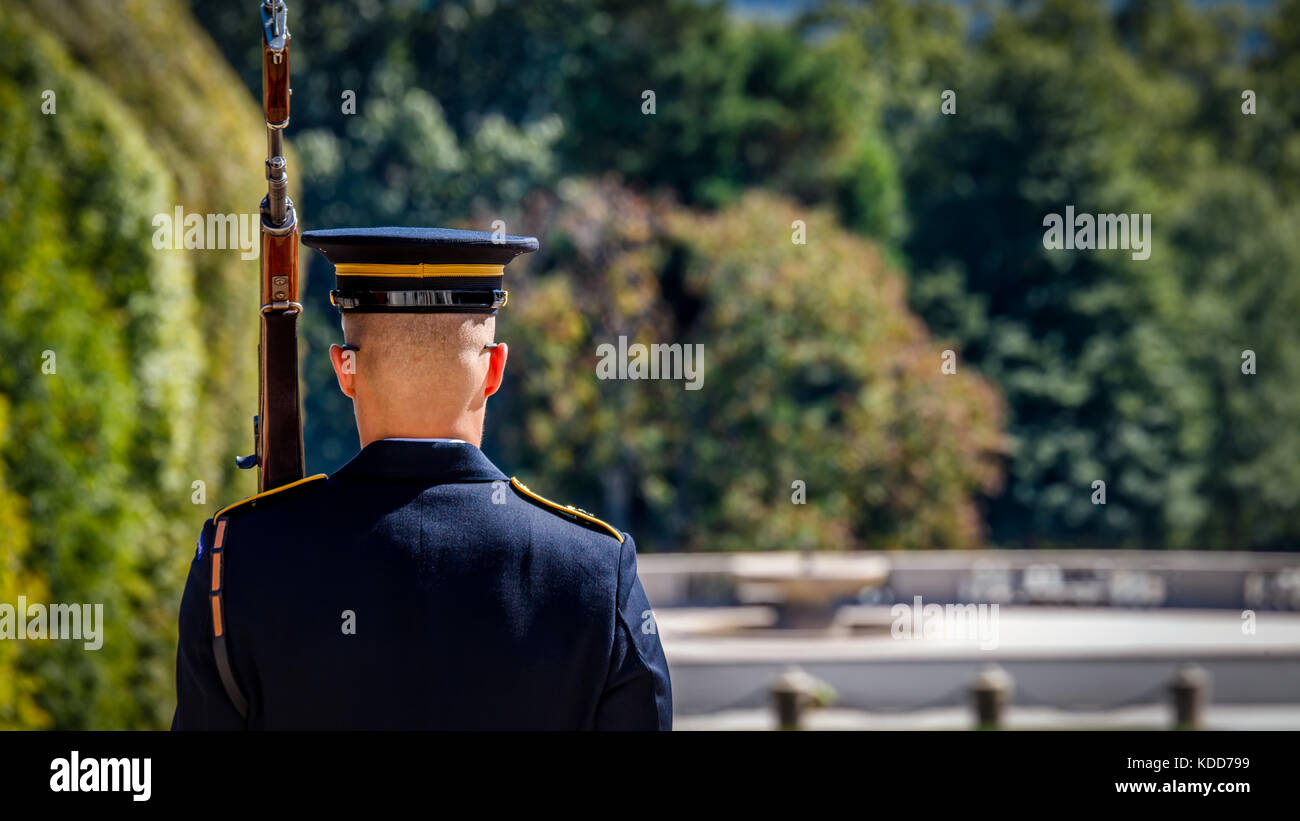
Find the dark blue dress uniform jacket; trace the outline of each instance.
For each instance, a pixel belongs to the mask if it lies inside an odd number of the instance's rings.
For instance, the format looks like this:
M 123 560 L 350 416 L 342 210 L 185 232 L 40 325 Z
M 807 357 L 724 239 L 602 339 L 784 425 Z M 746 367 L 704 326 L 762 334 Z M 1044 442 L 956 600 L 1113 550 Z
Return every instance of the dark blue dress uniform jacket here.
M 247 718 L 242 718 L 222 686 L 213 651 L 213 614 L 209 601 L 214 521 L 206 522 L 181 604 L 177 678 L 178 702 L 172 729 L 671 729 L 671 695 L 668 669 L 649 603 L 637 575 L 632 537 L 552 508 L 516 487 L 473 445 L 452 440 L 384 440 L 370 444 L 336 473 L 234 506 L 224 514 L 224 617 L 229 658 L 236 683 L 247 701 Z

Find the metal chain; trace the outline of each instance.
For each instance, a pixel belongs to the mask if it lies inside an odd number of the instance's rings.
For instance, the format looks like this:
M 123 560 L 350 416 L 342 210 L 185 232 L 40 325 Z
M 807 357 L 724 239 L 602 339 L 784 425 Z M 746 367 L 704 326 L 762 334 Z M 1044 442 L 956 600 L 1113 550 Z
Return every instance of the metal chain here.
M 1017 684 L 1009 707 L 1047 707 L 1069 712 L 1104 712 L 1136 706 L 1161 703 L 1168 687 L 1167 683 L 1160 683 L 1121 700 L 1104 704 L 1064 703 L 1043 698 Z M 856 703 L 838 701 L 829 706 L 856 710 L 879 715 L 894 715 L 911 713 L 944 707 L 960 706 L 966 703 L 969 693 L 967 685 L 960 685 L 949 690 L 941 695 L 916 704 L 890 707 L 866 706 Z M 755 701 L 768 702 L 769 686 L 765 684 L 754 689 L 742 696 L 708 710 L 692 713 L 691 715 L 707 715 L 739 709 L 757 709 Z

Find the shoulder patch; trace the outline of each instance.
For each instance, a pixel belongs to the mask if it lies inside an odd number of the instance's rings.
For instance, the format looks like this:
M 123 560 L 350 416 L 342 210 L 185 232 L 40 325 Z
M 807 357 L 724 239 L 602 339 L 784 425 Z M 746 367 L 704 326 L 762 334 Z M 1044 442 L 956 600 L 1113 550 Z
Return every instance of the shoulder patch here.
M 301 479 L 251 496 L 227 506 L 218 511 L 212 518 L 214 521 L 247 504 L 264 499 L 275 494 L 278 494 L 293 488 L 322 479 L 327 478 L 327 474 L 322 473 Z
M 562 505 L 539 495 L 532 491 L 524 485 L 515 477 L 511 477 L 511 487 L 524 498 L 540 505 L 572 521 L 586 524 L 611 535 L 621 543 L 625 541 L 618 529 L 586 512 L 571 505 Z

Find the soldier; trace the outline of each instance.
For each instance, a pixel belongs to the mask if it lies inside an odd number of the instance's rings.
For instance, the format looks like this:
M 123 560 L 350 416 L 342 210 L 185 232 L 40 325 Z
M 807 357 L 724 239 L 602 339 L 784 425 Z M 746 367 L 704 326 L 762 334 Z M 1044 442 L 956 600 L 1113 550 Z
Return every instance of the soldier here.
M 380 228 L 306 232 L 302 240 L 335 264 L 337 287 L 330 299 L 341 311 L 345 343 L 329 349 L 341 391 L 352 399 L 362 450 L 335 474 L 313 476 L 244 500 L 219 511 L 203 528 L 181 605 L 175 729 L 671 729 L 670 676 L 649 604 L 638 577 L 632 537 L 582 510 L 549 501 L 501 472 L 480 450 L 486 403 L 501 384 L 508 348 L 494 340 L 496 312 L 507 303 L 502 270 L 514 256 L 537 249 L 537 239 L 441 229 Z

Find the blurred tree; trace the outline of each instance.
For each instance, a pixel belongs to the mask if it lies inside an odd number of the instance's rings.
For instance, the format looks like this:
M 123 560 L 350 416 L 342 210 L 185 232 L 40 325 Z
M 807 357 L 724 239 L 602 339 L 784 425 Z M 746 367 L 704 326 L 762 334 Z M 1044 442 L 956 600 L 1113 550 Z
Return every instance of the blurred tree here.
M 253 212 L 260 197 L 261 141 L 251 105 L 214 53 L 171 0 L 123 9 L 87 1 L 66 4 L 54 15 L 43 4 L 10 2 L 0 22 L 0 225 L 0 345 L 7 351 L 0 378 L 0 589 L 9 605 L 21 594 L 30 602 L 101 603 L 104 611 L 103 648 L 89 652 L 79 641 L 4 642 L 0 662 L 0 725 L 115 728 L 167 726 L 174 701 L 175 611 L 199 526 L 218 504 L 247 493 L 234 485 L 230 458 L 250 441 L 246 414 L 232 412 L 229 396 L 244 395 L 255 405 L 256 268 L 233 251 L 187 252 L 154 249 L 154 216 L 182 206 L 187 213 Z M 206 483 L 204 505 L 191 502 L 196 479 Z M 184 49 L 158 49 L 168 37 L 194 43 Z M 53 112 L 41 111 L 47 89 L 55 94 Z
M 1203 175 L 1193 184 L 1170 234 L 1185 275 L 1188 304 L 1177 325 L 1178 342 L 1207 386 L 1209 405 L 1200 423 L 1209 430 L 1205 469 L 1196 490 L 1204 501 L 1206 516 L 1193 544 L 1238 549 L 1290 549 L 1300 542 L 1300 423 L 1300 361 L 1292 353 L 1300 348 L 1300 236 L 1300 210 L 1281 204 L 1268 181 L 1250 168 L 1226 167 Z M 1254 356 L 1251 368 L 1243 358 L 1248 350 Z
M 559 106 L 567 125 L 563 146 L 566 166 L 587 173 L 619 172 L 629 183 L 648 189 L 666 185 L 688 203 L 719 207 L 733 200 L 744 189 L 757 185 L 811 202 L 835 204 L 848 225 L 874 237 L 891 242 L 901 233 L 901 200 L 894 160 L 849 72 L 834 52 L 813 46 L 795 29 L 754 22 L 741 24 L 727 18 L 724 4 L 677 0 L 664 6 L 632 2 L 601 2 L 591 25 L 572 27 Z M 655 113 L 646 115 L 641 101 L 645 91 L 655 92 Z
M 903 281 L 885 267 L 875 246 L 843 231 L 829 214 L 754 192 L 713 217 L 644 199 L 611 183 L 566 185 L 542 219 L 549 242 L 530 268 L 551 273 L 520 279 L 518 308 L 502 320 L 503 337 L 527 341 L 513 351 L 507 410 L 493 415 L 494 433 L 538 486 L 574 488 L 576 502 L 602 511 L 652 549 L 736 550 L 817 547 L 822 549 L 960 547 L 978 545 L 982 529 L 976 499 L 996 489 L 1000 478 L 1001 402 L 989 385 L 967 373 L 943 374 L 941 351 L 906 308 Z M 683 380 L 600 380 L 595 373 L 598 345 L 618 343 L 621 335 L 633 343 L 701 344 L 701 389 L 688 391 Z M 795 219 L 807 222 L 807 244 L 790 241 Z M 806 482 L 807 505 L 791 503 L 794 481 Z
M 1143 74 L 1115 40 L 1105 9 L 1084 3 L 1046 3 L 1034 17 L 999 13 L 979 47 L 980 62 L 961 79 L 966 104 L 957 115 L 935 118 L 907 172 L 915 231 L 904 246 L 915 268 L 914 302 L 934 328 L 961 338 L 966 358 L 998 382 L 1014 410 L 1010 429 L 1016 441 L 1007 493 L 991 509 L 996 536 L 1013 541 L 1041 538 L 1099 543 L 1160 544 L 1177 528 L 1194 528 L 1197 522 L 1171 519 L 1196 508 L 1184 498 L 1195 484 L 1199 443 L 1186 440 L 1204 407 L 1200 387 L 1160 322 L 1160 312 L 1176 312 L 1177 275 L 1163 244 L 1167 200 L 1151 179 L 1176 150 L 1177 128 L 1192 107 L 1191 95 L 1167 77 Z M 1137 262 L 1125 251 L 1063 252 L 1043 248 L 1043 218 L 1071 206 L 1088 213 L 1154 212 L 1153 259 Z M 1107 504 L 1092 504 L 1092 482 L 1107 482 Z
M 943 3 L 922 2 L 837 3 L 810 18 L 833 33 L 828 42 L 847 55 L 872 55 L 860 81 L 873 87 L 903 166 L 910 234 L 902 246 L 913 277 L 910 299 L 935 332 L 960 340 L 966 358 L 998 383 L 1010 403 L 1015 446 L 1006 494 L 990 508 L 994 537 L 1006 543 L 1064 542 L 1100 545 L 1266 547 L 1283 545 L 1277 534 L 1292 531 L 1279 494 L 1268 523 L 1253 520 L 1232 536 L 1214 523 L 1239 506 L 1224 477 L 1256 475 L 1268 461 L 1225 431 L 1300 423 L 1285 403 L 1252 401 L 1233 393 L 1236 418 L 1225 409 L 1223 357 L 1248 334 L 1247 311 L 1218 315 L 1214 335 L 1187 318 L 1205 304 L 1244 307 L 1225 278 L 1204 279 L 1197 270 L 1232 269 L 1247 292 L 1276 286 L 1276 265 L 1247 267 L 1229 242 L 1191 241 L 1207 208 L 1203 179 L 1228 159 L 1264 172 L 1285 169 L 1265 135 L 1295 132 L 1295 123 L 1242 116 L 1242 88 L 1278 89 L 1277 79 L 1259 68 L 1286 61 L 1282 20 L 1297 15 L 1293 4 L 1283 4 L 1265 22 L 1263 44 L 1245 48 L 1247 16 L 1239 9 L 1199 9 L 1182 1 L 1142 0 L 1110 6 L 1064 0 L 999 7 L 990 16 L 968 20 Z M 1152 213 L 1154 230 L 1152 259 L 1137 262 L 1124 252 L 1062 252 L 1043 249 L 1043 217 L 1068 205 L 1089 213 Z M 1285 217 L 1268 218 L 1256 206 L 1254 230 L 1235 239 L 1276 248 Z M 947 87 L 958 91 L 956 115 L 939 114 L 940 92 Z M 1230 195 L 1259 205 L 1259 185 L 1251 181 Z M 1271 322 L 1269 344 L 1290 344 L 1295 335 Z M 1091 504 L 1091 482 L 1108 482 L 1107 505 Z M 1284 365 L 1271 383 L 1300 387 Z M 1287 444 L 1284 457 L 1300 462 L 1300 447 Z M 1292 310 L 1284 298 L 1272 310 Z
M 319 175 L 307 185 L 323 217 L 368 223 L 387 220 L 481 225 L 482 216 L 528 213 L 520 192 L 576 174 L 616 173 L 635 191 L 669 190 L 691 207 L 721 208 L 753 184 L 834 209 L 844 225 L 884 241 L 886 256 L 912 275 L 908 299 L 940 336 L 954 339 L 963 361 L 993 378 L 1009 399 L 1014 446 L 1007 491 L 991 508 L 994 535 L 1002 542 L 1197 546 L 1228 492 L 1210 476 L 1234 460 L 1219 429 L 1221 401 L 1184 321 L 1193 300 L 1179 231 L 1200 178 L 1223 162 L 1258 170 L 1285 209 L 1295 199 L 1297 110 L 1290 94 L 1300 2 L 1285 0 L 1259 9 L 1204 7 L 1181 0 L 1134 0 L 1108 5 L 1079 0 L 965 6 L 939 0 L 839 0 L 818 4 L 786 25 L 737 21 L 722 4 L 676 0 L 653 7 L 627 0 L 521 0 L 488 4 L 368 3 L 322 0 L 301 9 L 306 72 L 295 101 Z M 1042 248 L 1042 218 L 1068 205 L 1085 211 L 1153 213 L 1156 251 L 1145 263 L 1119 253 L 1051 253 Z M 210 0 L 192 0 L 199 14 L 256 87 L 256 30 Z M 533 162 L 466 162 L 462 154 L 489 121 Z M 385 128 L 363 127 L 338 114 L 338 96 L 351 87 Z M 340 424 L 320 442 L 352 441 L 347 414 L 330 389 L 327 415 Z M 1278 545 L 1270 523 L 1230 539 L 1234 545 Z M 1111 490 L 1105 507 L 1091 503 L 1092 482 L 1101 478 Z M 1241 115 L 1242 89 L 1258 92 L 1258 114 Z M 682 291 L 669 290 L 674 313 L 691 309 Z M 956 115 L 939 111 L 945 91 L 955 91 Z M 645 90 L 655 91 L 655 114 L 642 113 Z M 1251 424 L 1277 423 L 1263 404 Z M 317 328 L 308 334 L 323 343 L 336 332 Z
M 571 174 L 618 172 L 630 185 L 646 188 L 668 187 L 684 201 L 720 206 L 754 184 L 839 206 L 851 225 L 873 236 L 893 241 L 901 230 L 899 185 L 890 150 L 838 54 L 811 47 L 799 31 L 783 26 L 735 23 L 721 1 L 677 0 L 652 4 L 627 0 L 504 0 L 490 3 L 362 2 L 355 0 L 315 0 L 294 5 L 290 29 L 295 32 L 294 130 L 323 128 L 344 139 L 343 148 L 369 154 L 402 137 L 380 128 L 378 122 L 397 123 L 383 113 L 366 125 L 353 125 L 340 102 L 348 90 L 356 93 L 356 120 L 371 120 L 372 106 L 417 95 L 416 111 L 427 111 L 435 99 L 451 132 L 464 141 L 487 119 L 500 118 L 529 132 L 530 124 L 547 123 L 563 170 Z M 226 1 L 190 0 L 197 16 L 253 89 L 260 88 L 258 39 L 254 16 L 232 15 Z M 375 181 L 391 189 L 453 159 L 440 135 L 414 155 L 387 158 L 389 173 Z M 350 189 L 352 207 L 376 222 L 396 203 Z M 645 91 L 655 92 L 655 113 L 644 112 Z M 424 216 L 417 198 L 407 217 Z M 410 128 L 431 122 L 425 119 L 401 121 Z M 494 183 L 480 176 L 476 181 L 491 191 Z
M 41 573 L 31 566 L 27 500 L 8 487 L 4 470 L 0 468 L 0 601 L 16 606 L 20 595 L 42 602 L 48 599 L 48 591 Z M 22 665 L 21 642 L 7 640 L 0 643 L 0 730 L 41 728 L 50 725 L 50 715 L 38 705 L 38 696 L 41 682 L 29 665 Z M 10 448 L 9 400 L 0 393 L 0 452 Z
M 1248 88 L 1257 94 L 1257 113 L 1249 118 L 1233 116 L 1227 117 L 1238 137 L 1232 156 L 1241 163 L 1257 169 L 1281 195 L 1285 202 L 1293 203 L 1300 199 L 1300 102 L 1294 92 L 1300 82 L 1300 0 L 1276 0 L 1261 22 L 1260 39 L 1257 49 L 1249 53 L 1245 71 L 1235 71 L 1228 76 L 1239 84 L 1225 89 L 1240 112 L 1242 90 Z M 1235 67 L 1240 59 L 1239 53 L 1228 65 Z

